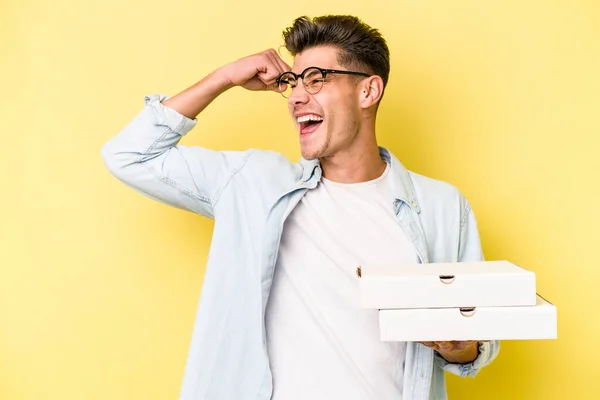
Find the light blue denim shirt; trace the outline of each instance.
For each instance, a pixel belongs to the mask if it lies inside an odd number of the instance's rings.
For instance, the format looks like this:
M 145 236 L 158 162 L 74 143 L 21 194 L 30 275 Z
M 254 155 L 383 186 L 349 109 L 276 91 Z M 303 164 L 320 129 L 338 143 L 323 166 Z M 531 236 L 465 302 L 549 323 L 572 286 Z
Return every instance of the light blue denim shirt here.
M 322 173 L 318 160 L 302 160 L 294 164 L 280 154 L 270 151 L 219 152 L 200 147 L 188 147 L 177 144 L 181 138 L 195 126 L 196 122 L 161 104 L 164 94 L 145 97 L 145 107 L 122 131 L 102 147 L 102 157 L 110 172 L 130 187 L 158 201 L 215 219 L 214 233 L 179 400 L 270 400 L 273 385 L 266 345 L 264 317 L 285 219 L 306 192 L 317 185 Z M 389 200 L 399 222 L 412 242 L 422 263 L 482 260 L 482 254 L 476 222 L 468 202 L 454 186 L 407 171 L 388 150 L 380 148 L 381 157 L 391 165 L 394 198 Z M 462 377 L 473 376 L 496 357 L 500 343 L 493 341 L 479 344 L 480 354 L 473 363 L 461 365 L 448 363 L 429 347 L 416 343 L 407 343 L 403 400 L 446 399 L 444 369 Z

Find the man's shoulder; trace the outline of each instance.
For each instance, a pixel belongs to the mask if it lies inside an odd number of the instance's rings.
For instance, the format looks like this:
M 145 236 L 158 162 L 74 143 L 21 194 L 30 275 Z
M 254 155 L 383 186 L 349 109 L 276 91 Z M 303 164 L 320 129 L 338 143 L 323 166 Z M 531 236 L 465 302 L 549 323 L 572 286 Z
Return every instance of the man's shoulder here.
M 257 179 L 264 177 L 271 180 L 276 179 L 291 180 L 295 181 L 302 176 L 302 166 L 300 163 L 291 161 L 283 154 L 273 150 L 251 149 L 249 157 L 246 166 L 247 172 Z
M 460 196 L 461 194 L 457 187 L 447 182 L 417 173 L 409 169 L 402 164 L 389 149 L 380 146 L 380 154 L 384 160 L 391 163 L 402 183 L 405 188 L 411 187 L 417 197 L 423 196 L 436 198 L 453 197 Z
M 415 186 L 415 189 L 438 193 L 441 195 L 446 194 L 450 195 L 454 195 L 460 192 L 458 188 L 452 184 L 448 182 L 417 173 L 409 170 L 408 173 L 411 179 Z
M 439 206 L 450 206 L 452 207 L 458 204 L 464 204 L 466 200 L 462 192 L 454 185 L 445 181 L 420 174 L 409 170 L 408 173 L 415 189 L 415 193 L 420 203 L 435 204 Z

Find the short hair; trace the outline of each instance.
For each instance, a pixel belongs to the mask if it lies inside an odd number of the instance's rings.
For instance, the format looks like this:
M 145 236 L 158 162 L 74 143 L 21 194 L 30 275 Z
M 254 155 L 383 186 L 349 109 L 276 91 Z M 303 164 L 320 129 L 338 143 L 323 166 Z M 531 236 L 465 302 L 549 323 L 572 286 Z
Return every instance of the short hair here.
M 330 45 L 338 48 L 338 63 L 345 68 L 360 68 L 365 72 L 380 76 L 383 81 L 384 89 L 387 84 L 390 70 L 389 51 L 386 41 L 378 30 L 371 27 L 355 16 L 341 15 L 327 15 L 325 16 L 311 18 L 304 16 L 297 18 L 291 27 L 286 28 L 283 32 L 283 37 L 286 49 L 294 56 L 310 48 L 314 47 Z

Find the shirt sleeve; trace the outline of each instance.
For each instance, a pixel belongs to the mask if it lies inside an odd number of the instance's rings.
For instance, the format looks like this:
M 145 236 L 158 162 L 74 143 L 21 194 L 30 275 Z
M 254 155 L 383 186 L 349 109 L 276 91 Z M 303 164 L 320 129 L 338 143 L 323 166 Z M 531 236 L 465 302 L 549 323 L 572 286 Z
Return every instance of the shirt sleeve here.
M 243 166 L 252 152 L 220 152 L 196 146 L 190 147 L 178 144 L 182 137 L 196 126 L 198 120 L 189 118 L 160 103 L 168 96 L 157 94 L 145 97 L 144 107 L 139 114 L 116 135 L 102 147 L 101 153 L 104 163 L 112 174 L 131 188 L 149 197 L 166 204 L 214 218 L 214 206 L 227 183 Z
M 469 203 L 465 198 L 461 196 L 461 208 L 460 231 L 457 258 L 459 262 L 480 261 L 484 260 L 476 220 Z M 499 352 L 500 345 L 500 341 L 479 342 L 479 352 L 477 357 L 473 362 L 465 364 L 459 364 L 451 363 L 444 359 L 439 353 L 434 351 L 435 361 L 440 367 L 449 372 L 462 377 L 473 377 L 484 367 L 488 365 L 495 359 Z

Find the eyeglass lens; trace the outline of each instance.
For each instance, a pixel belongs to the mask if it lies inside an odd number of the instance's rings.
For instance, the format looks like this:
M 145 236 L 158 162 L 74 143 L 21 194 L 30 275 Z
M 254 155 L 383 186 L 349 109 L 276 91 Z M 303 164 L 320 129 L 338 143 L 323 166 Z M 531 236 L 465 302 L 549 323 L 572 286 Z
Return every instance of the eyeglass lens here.
M 302 80 L 305 90 L 310 94 L 315 94 L 319 92 L 323 86 L 324 78 L 322 71 L 316 68 L 311 68 L 304 71 L 304 74 Z M 293 90 L 298 84 L 297 80 L 294 74 L 290 73 L 286 73 L 281 76 L 279 83 L 279 90 L 284 97 L 289 98 Z

